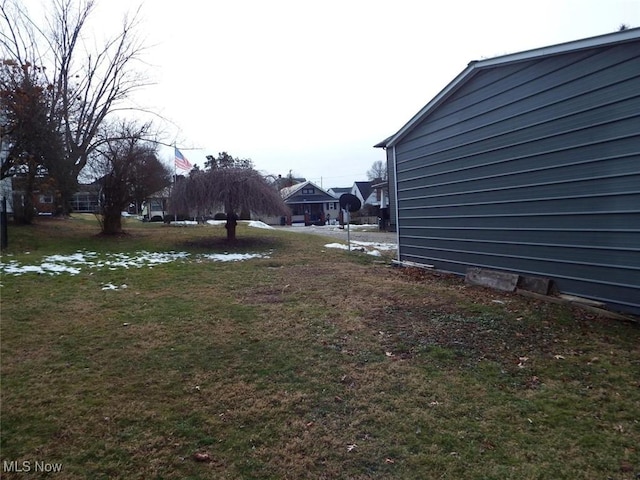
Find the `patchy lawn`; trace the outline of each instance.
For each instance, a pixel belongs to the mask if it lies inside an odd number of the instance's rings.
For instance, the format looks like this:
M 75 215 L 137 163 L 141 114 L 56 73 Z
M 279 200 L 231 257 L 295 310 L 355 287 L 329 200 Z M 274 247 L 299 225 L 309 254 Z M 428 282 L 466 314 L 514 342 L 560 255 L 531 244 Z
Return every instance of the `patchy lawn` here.
M 1 369 L 2 373 L 1 478 L 40 478 L 35 468 L 50 469 L 48 478 L 392 479 L 457 478 L 497 479 L 574 478 L 635 479 L 640 472 L 640 328 L 635 324 L 616 321 L 551 304 L 465 285 L 459 277 L 391 267 L 387 258 L 325 247 L 327 238 L 241 226 L 238 232 L 239 244 L 231 247 L 223 243 L 224 227 L 205 226 L 173 227 L 128 221 L 128 236 L 101 239 L 91 218 L 64 220 L 46 220 L 33 227 L 10 228 L 10 249 L 3 255 L 2 264 L 37 265 L 47 256 L 88 252 L 103 260 L 144 251 L 151 254 L 186 253 L 177 260 L 141 266 L 77 266 L 79 272 L 2 274 Z M 212 255 L 239 255 L 239 261 L 214 261 Z

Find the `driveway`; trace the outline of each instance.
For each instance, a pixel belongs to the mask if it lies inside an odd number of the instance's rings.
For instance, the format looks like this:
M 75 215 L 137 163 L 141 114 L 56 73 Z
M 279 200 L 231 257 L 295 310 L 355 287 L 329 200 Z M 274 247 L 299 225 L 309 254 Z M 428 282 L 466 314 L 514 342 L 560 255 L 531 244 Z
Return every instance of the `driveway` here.
M 397 239 L 396 232 L 390 232 L 380 231 L 376 225 L 351 225 L 349 233 L 350 239 L 354 241 L 397 244 Z M 325 236 L 331 238 L 347 242 L 347 228 L 342 229 L 337 226 L 278 226 L 277 229 L 292 231 L 303 233 Z

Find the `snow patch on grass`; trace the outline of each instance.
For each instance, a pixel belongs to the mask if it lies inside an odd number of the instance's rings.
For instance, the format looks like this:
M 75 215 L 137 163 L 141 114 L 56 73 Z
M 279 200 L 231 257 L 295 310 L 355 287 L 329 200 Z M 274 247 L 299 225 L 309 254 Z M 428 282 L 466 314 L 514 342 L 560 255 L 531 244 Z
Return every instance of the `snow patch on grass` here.
M 192 255 L 186 252 L 154 252 L 142 251 L 131 253 L 109 253 L 102 255 L 89 251 L 81 251 L 68 255 L 57 255 L 45 256 L 39 264 L 22 264 L 15 259 L 8 262 L 0 262 L 0 273 L 7 275 L 21 275 L 31 273 L 53 275 L 67 274 L 76 275 L 80 273 L 83 268 L 90 269 L 103 269 L 112 270 L 136 268 L 151 268 L 158 265 L 179 261 L 187 261 L 191 259 L 198 261 L 244 261 L 256 258 L 269 258 L 270 253 L 228 253 Z
M 382 255 L 381 251 L 391 251 L 396 249 L 396 244 L 390 243 L 364 242 L 362 241 L 351 241 L 351 250 L 363 251 L 369 255 L 380 257 Z M 349 246 L 347 244 L 337 243 L 330 243 L 323 245 L 327 248 L 331 248 L 348 250 Z

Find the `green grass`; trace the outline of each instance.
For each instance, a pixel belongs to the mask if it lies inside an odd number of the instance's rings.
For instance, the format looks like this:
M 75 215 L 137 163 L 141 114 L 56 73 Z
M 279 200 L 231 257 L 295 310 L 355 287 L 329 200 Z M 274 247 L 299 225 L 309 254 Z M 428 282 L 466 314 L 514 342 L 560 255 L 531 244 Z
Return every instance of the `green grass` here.
M 179 228 L 127 221 L 127 236 L 102 238 L 91 216 L 66 220 L 46 219 L 31 227 L 10 228 L 10 245 L 2 260 L 37 264 L 45 255 L 90 251 L 102 256 L 116 253 L 185 251 L 190 258 L 148 268 L 84 269 L 78 274 L 1 276 L 1 478 L 37 478 L 41 474 L 7 472 L 8 461 L 62 463 L 63 471 L 47 478 L 148 479 L 393 479 L 458 478 L 473 479 L 635 479 L 640 470 L 640 330 L 637 324 L 616 321 L 517 296 L 466 286 L 459 278 L 392 268 L 365 254 L 322 248 L 327 240 L 314 235 L 239 227 L 237 246 L 224 245 L 224 227 Z M 225 252 L 269 253 L 270 257 L 230 263 L 198 260 L 200 254 Z M 101 290 L 106 283 L 128 286 L 117 290 Z M 209 461 L 194 461 L 194 453 L 207 453 Z

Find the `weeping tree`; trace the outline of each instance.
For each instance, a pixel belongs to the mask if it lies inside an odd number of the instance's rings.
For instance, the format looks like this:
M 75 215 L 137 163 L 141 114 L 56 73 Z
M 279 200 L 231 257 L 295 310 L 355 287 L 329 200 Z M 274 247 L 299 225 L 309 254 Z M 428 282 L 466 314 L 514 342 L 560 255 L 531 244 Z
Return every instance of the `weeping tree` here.
M 222 208 L 226 215 L 227 242 L 234 242 L 236 238 L 236 229 L 239 212 L 246 211 L 258 214 L 273 215 L 288 215 L 288 209 L 276 188 L 271 184 L 258 172 L 251 167 L 232 166 L 192 172 L 188 177 L 179 179 L 174 186 L 171 197 L 171 205 L 175 211 L 186 212 L 196 211 L 200 212 Z

